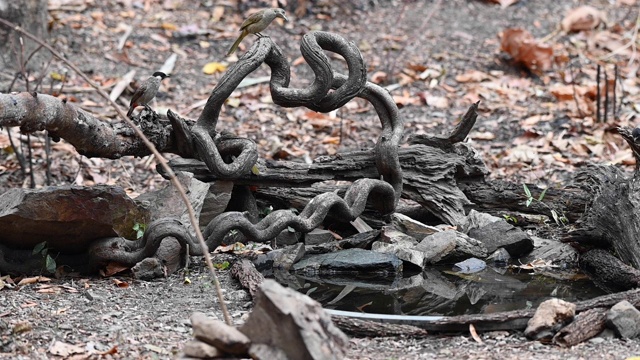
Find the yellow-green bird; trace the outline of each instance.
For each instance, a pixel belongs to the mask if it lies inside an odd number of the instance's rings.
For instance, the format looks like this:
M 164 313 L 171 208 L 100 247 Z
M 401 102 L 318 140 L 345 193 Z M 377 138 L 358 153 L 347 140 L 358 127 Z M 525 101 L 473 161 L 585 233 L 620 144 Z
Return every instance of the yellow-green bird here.
M 231 55 L 236 50 L 243 39 L 249 34 L 255 34 L 259 37 L 263 36 L 259 33 L 267 28 L 270 23 L 276 18 L 281 18 L 288 22 L 288 20 L 285 14 L 285 10 L 280 8 L 268 8 L 270 9 L 265 9 L 252 14 L 242 24 L 240 29 L 241 33 L 228 52 L 227 56 Z

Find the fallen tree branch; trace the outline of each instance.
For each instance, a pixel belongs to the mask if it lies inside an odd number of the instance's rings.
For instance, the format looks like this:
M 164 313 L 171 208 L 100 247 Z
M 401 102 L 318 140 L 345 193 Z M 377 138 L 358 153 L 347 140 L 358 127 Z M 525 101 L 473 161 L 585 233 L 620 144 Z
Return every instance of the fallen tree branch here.
M 125 113 L 114 101 L 110 99 L 109 95 L 95 83 L 73 63 L 67 60 L 58 52 L 39 38 L 31 34 L 20 27 L 4 19 L 0 18 L 0 23 L 16 31 L 21 33 L 49 50 L 52 54 L 61 60 L 81 77 L 100 94 L 103 98 L 107 100 L 125 122 L 136 134 L 141 139 L 145 145 L 155 156 L 157 160 L 167 173 L 171 182 L 176 188 L 187 209 L 191 223 L 204 254 L 205 261 L 210 271 L 216 290 L 220 306 L 226 323 L 231 326 L 232 322 L 226 306 L 219 281 L 205 242 L 201 232 L 193 209 L 182 185 L 177 178 L 175 174 L 167 164 L 167 161 L 137 126 L 127 117 Z

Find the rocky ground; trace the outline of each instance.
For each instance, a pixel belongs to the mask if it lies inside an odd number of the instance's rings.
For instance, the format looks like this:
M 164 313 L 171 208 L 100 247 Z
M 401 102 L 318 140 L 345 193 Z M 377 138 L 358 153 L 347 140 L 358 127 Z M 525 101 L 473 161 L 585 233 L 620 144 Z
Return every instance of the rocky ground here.
M 490 2 L 470 0 L 444 1 L 376 1 L 374 6 L 362 0 L 316 7 L 304 17 L 291 15 L 292 22 L 272 25 L 267 32 L 282 48 L 292 63 L 292 84 L 298 87 L 310 83 L 309 69 L 299 60 L 298 37 L 310 30 L 325 30 L 339 33 L 356 42 L 369 66 L 371 80 L 390 87 L 406 123 L 406 133 L 446 134 L 472 102 L 481 100 L 481 116 L 470 137 L 492 171 L 492 177 L 554 186 L 589 161 L 632 167 L 632 158 L 613 130 L 617 125 L 635 126 L 638 99 L 637 62 L 631 62 L 635 47 L 620 50 L 626 58 L 605 58 L 614 40 L 600 44 L 588 34 L 561 35 L 550 42 L 557 54 L 572 59 L 538 75 L 513 65 L 500 49 L 499 33 L 509 27 L 523 27 L 539 38 L 553 33 L 568 10 L 588 2 L 607 14 L 606 25 L 595 32 L 631 36 L 639 11 L 634 1 L 521 1 L 504 9 Z M 103 353 L 105 358 L 175 358 L 182 344 L 192 337 L 188 318 L 196 310 L 221 319 L 212 286 L 201 259 L 193 258 L 188 269 L 160 281 L 142 282 L 123 276 L 103 279 L 96 277 L 69 277 L 0 289 L 0 357 L 16 359 L 85 358 L 90 354 Z M 171 108 L 184 116 L 196 118 L 204 101 L 222 73 L 203 74 L 204 65 L 215 62 L 224 68 L 236 59 L 223 56 L 235 37 L 243 15 L 237 10 L 269 5 L 250 0 L 239 6 L 236 2 L 122 1 L 117 2 L 51 1 L 52 34 L 56 47 L 108 89 L 129 70 L 137 70 L 136 79 L 143 79 L 161 66 L 172 52 L 180 56 L 172 78 L 165 82 L 155 108 Z M 262 157 L 299 159 L 370 146 L 377 136 L 378 121 L 369 104 L 356 100 L 336 113 L 324 115 L 297 109 L 283 110 L 271 104 L 266 83 L 240 90 L 233 96 L 219 122 L 220 129 L 252 138 L 259 144 Z M 451 358 L 498 359 L 524 358 L 541 359 L 620 359 L 640 354 L 640 342 L 600 337 L 568 350 L 525 340 L 521 334 L 495 333 L 481 334 L 484 344 L 477 343 L 467 334 L 448 336 L 433 335 L 422 339 L 401 338 L 351 339 L 348 357 L 352 359 L 428 359 Z M 119 184 L 135 195 L 163 186 L 163 180 L 154 173 L 153 159 L 102 160 L 80 157 L 71 146 L 61 143 L 54 146 L 52 171 L 54 184 Z M 618 61 L 625 95 L 618 97 L 617 118 L 606 123 L 595 122 L 594 101 L 586 94 L 595 87 L 596 59 L 611 68 Z M 69 74 L 63 93 L 72 102 L 112 122 L 115 113 L 75 75 Z M 224 270 L 219 273 L 233 320 L 238 324 L 252 307 L 250 298 Z M 4 150 L 0 156 L 0 189 L 30 184 L 22 177 L 15 156 Z M 43 138 L 34 137 L 36 183 L 44 185 Z M 573 83 L 571 100 L 556 96 L 552 88 Z M 122 51 L 116 50 L 127 24 L 135 27 Z M 63 74 L 65 66 L 54 61 L 48 71 Z M 9 146 L 6 129 L 0 135 L 1 148 Z M 45 88 L 59 89 L 60 84 L 47 78 Z M 263 66 L 254 76 L 268 75 L 268 69 Z M 126 107 L 130 93 L 125 93 L 120 102 Z M 242 53 L 254 40 L 247 37 Z

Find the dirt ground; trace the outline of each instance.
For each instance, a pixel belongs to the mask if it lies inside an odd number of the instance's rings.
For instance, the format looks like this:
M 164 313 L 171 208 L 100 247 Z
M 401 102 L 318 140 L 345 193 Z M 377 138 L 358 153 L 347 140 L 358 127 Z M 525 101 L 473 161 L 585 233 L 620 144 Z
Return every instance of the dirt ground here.
M 292 22 L 272 25 L 267 31 L 292 62 L 292 87 L 311 83 L 310 70 L 299 61 L 298 40 L 311 29 L 336 32 L 357 43 L 368 65 L 370 78 L 391 87 L 406 124 L 406 133 L 446 134 L 472 103 L 481 99 L 481 115 L 470 137 L 496 178 L 555 186 L 566 180 L 574 171 L 589 162 L 610 163 L 632 169 L 633 160 L 614 130 L 616 125 L 634 126 L 639 83 L 628 69 L 624 79 L 625 91 L 616 119 L 603 124 L 595 122 L 594 102 L 560 101 L 550 89 L 574 80 L 574 92 L 595 86 L 595 55 L 580 46 L 590 43 L 587 35 L 561 35 L 553 45 L 556 51 L 573 59 L 571 69 L 565 63 L 538 76 L 512 64 L 500 49 L 499 32 L 509 27 L 523 27 L 540 39 L 554 31 L 568 10 L 587 3 L 607 13 L 607 28 L 627 34 L 638 16 L 638 6 L 631 1 L 583 1 L 523 0 L 504 9 L 493 3 L 471 0 L 429 1 L 351 1 L 318 7 L 301 19 L 289 12 Z M 81 358 L 96 352 L 110 353 L 103 358 L 148 359 L 176 357 L 183 343 L 192 337 L 188 317 L 196 310 L 222 319 L 203 261 L 193 257 L 189 269 L 162 280 L 144 283 L 123 275 L 114 278 L 72 277 L 0 290 L 0 358 L 22 359 Z M 154 108 L 169 108 L 187 117 L 197 118 L 201 106 L 194 105 L 206 98 L 223 73 L 203 74 L 203 66 L 214 61 L 227 66 L 235 60 L 224 56 L 236 35 L 243 11 L 251 12 L 250 6 L 267 6 L 256 1 L 197 2 L 152 1 L 74 2 L 82 7 L 60 7 L 60 1 L 51 1 L 55 46 L 106 88 L 113 86 L 127 71 L 135 69 L 138 81 L 156 71 L 173 52 L 179 57 L 171 79 L 165 81 Z M 237 91 L 222 114 L 218 129 L 255 139 L 264 158 L 304 159 L 373 145 L 380 125 L 370 105 L 358 100 L 331 114 L 315 114 L 302 109 L 281 109 L 270 102 L 267 82 Z M 349 359 L 513 359 L 620 359 L 640 354 L 640 341 L 626 341 L 602 337 L 567 350 L 524 340 L 521 334 L 495 333 L 481 334 L 485 344 L 478 344 L 466 334 L 448 337 L 352 339 L 348 353 Z M 164 186 L 164 180 L 154 173 L 154 159 L 93 160 L 78 155 L 71 146 L 63 143 L 54 145 L 52 172 L 53 184 L 118 184 L 134 195 Z M 69 73 L 63 94 L 72 102 L 112 122 L 116 114 L 76 76 Z M 233 320 L 239 324 L 252 307 L 249 296 L 224 270 L 220 273 Z M 15 156 L 1 152 L 0 190 L 29 184 L 29 180 L 22 177 Z M 33 137 L 36 183 L 41 187 L 44 181 L 43 137 Z M 135 26 L 122 52 L 115 49 L 126 24 Z M 49 71 L 64 73 L 63 64 L 53 61 Z M 479 81 L 463 80 L 474 71 L 481 72 Z M 254 77 L 269 75 L 268 67 L 261 67 Z M 119 100 L 126 108 L 131 93 L 127 92 Z M 9 141 L 3 129 L 0 142 L 5 149 Z M 240 54 L 254 41 L 248 36 Z M 216 13 L 220 6 L 225 11 L 218 20 Z M 12 90 L 22 91 L 19 84 Z

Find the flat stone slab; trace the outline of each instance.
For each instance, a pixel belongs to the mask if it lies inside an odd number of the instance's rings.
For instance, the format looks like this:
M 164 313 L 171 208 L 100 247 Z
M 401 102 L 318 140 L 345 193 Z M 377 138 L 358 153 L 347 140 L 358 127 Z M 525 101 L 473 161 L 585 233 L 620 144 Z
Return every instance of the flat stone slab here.
M 357 248 L 353 248 L 332 253 L 313 255 L 304 258 L 292 266 L 292 269 L 296 272 L 302 272 L 307 274 L 338 273 L 366 273 L 370 275 L 375 273 L 384 274 L 397 273 L 402 271 L 402 261 L 396 256 L 391 254 L 381 253 Z
M 85 251 L 93 239 L 118 236 L 135 239 L 134 223 L 148 223 L 148 213 L 134 202 L 120 186 L 94 186 L 90 187 L 70 186 L 60 186 L 41 189 L 11 189 L 0 195 L 0 244 L 16 249 L 32 249 L 36 244 L 46 241 L 47 247 L 65 253 L 80 253 Z

